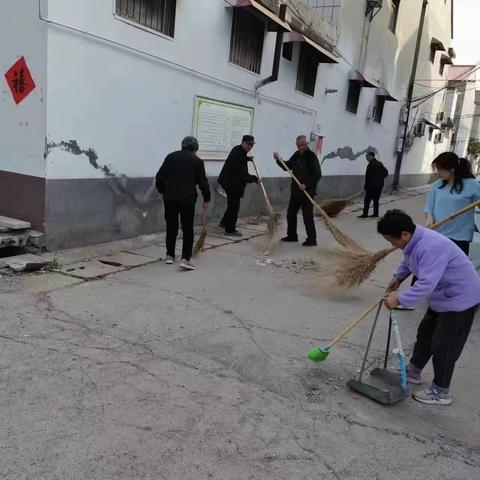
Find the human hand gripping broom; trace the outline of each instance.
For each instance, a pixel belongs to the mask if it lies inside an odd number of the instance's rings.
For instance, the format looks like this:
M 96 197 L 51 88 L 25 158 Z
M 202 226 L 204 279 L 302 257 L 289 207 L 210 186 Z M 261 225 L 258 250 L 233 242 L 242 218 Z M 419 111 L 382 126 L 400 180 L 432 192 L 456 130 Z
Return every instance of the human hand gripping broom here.
M 278 229 L 279 231 L 279 224 L 280 214 L 276 213 L 273 208 L 267 193 L 254 158 L 252 156 L 251 160 L 258 178 L 258 182 L 260 186 L 263 193 L 266 205 L 267 212 L 268 218 L 267 226 L 268 240 L 267 246 L 263 253 L 265 255 L 269 255 L 274 245 L 278 242 L 279 236 Z
M 385 249 L 372 253 L 368 252 L 362 253 L 348 251 L 336 252 L 337 256 L 337 262 L 334 282 L 332 286 L 334 290 L 349 290 L 362 284 L 373 272 L 381 261 L 389 254 L 397 250 L 395 246 L 394 248 Z M 429 227 L 435 229 L 473 209 L 480 205 L 480 199 L 465 207 Z

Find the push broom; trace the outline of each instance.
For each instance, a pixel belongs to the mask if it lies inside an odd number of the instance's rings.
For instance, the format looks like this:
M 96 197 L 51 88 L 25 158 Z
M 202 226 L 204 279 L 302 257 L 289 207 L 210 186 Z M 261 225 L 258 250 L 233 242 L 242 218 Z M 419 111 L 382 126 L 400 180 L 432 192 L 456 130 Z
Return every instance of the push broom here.
M 275 244 L 279 239 L 279 224 L 280 214 L 275 212 L 272 206 L 271 202 L 269 198 L 255 161 L 252 157 L 252 162 L 257 176 L 260 187 L 264 196 L 268 218 L 267 226 L 268 240 L 267 246 L 264 252 L 264 256 L 270 254 L 271 250 Z
M 335 280 L 332 287 L 338 290 L 349 290 L 362 284 L 373 272 L 381 261 L 388 255 L 398 249 L 396 248 L 390 248 L 371 253 L 366 251 L 362 252 L 346 251 L 338 251 L 334 253 L 338 258 L 336 266 Z M 431 226 L 430 229 L 435 229 L 473 209 L 480 205 L 480 199 L 465 207 L 436 223 Z

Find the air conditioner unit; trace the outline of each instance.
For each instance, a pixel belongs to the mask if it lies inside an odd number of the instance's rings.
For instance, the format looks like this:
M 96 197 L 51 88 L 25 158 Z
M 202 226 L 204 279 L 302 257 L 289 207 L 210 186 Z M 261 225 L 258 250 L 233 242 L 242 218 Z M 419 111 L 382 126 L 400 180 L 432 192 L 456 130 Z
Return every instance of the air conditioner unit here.
M 436 116 L 436 122 L 439 123 L 437 122 L 441 122 L 443 121 L 445 116 L 445 112 L 441 111 L 442 112 L 438 112 Z
M 437 133 L 436 135 L 435 133 L 434 142 L 436 144 L 443 143 L 443 133 Z
M 421 121 L 417 123 L 414 128 L 413 135 L 416 137 L 423 137 L 425 134 L 425 123 Z

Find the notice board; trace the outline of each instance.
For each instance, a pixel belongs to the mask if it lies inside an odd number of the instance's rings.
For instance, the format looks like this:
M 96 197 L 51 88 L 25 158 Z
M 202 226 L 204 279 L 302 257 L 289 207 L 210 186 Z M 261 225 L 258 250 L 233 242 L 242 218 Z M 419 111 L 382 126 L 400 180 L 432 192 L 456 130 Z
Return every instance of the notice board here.
M 240 144 L 243 135 L 252 133 L 254 114 L 254 108 L 204 97 L 196 96 L 195 103 L 193 125 L 193 135 L 198 139 L 199 145 L 199 154 L 203 159 L 221 160 L 226 158 L 233 147 Z

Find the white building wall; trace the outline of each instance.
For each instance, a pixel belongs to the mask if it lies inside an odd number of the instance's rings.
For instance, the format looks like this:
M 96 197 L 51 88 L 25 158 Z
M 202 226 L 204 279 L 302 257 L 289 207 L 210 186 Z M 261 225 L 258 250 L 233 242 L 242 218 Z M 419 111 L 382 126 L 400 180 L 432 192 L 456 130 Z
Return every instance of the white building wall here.
M 455 121 L 457 128 L 455 147 L 455 153 L 461 157 L 465 157 L 467 154 L 468 145 L 471 134 L 473 121 L 473 115 L 475 111 L 475 106 L 474 102 L 475 96 L 475 82 L 471 81 L 472 82 L 465 82 L 459 94 L 459 99 L 458 112 Z

